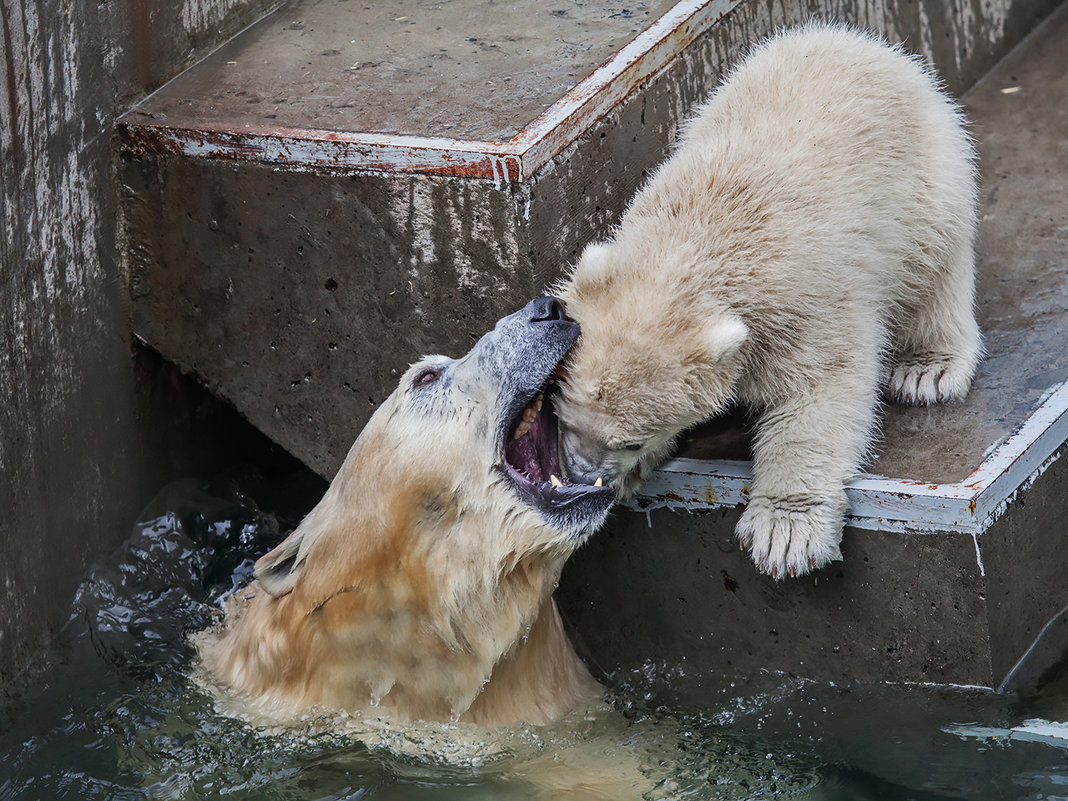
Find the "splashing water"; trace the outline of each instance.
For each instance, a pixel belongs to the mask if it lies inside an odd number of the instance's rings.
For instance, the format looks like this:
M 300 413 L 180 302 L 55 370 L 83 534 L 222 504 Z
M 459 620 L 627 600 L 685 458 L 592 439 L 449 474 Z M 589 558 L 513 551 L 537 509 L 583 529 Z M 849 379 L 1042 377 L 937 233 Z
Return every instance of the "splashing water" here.
M 253 560 L 277 543 L 293 522 L 263 511 L 237 489 L 205 491 L 189 483 L 169 487 L 149 508 L 125 545 L 85 578 L 60 642 L 31 682 L 0 709 L 0 801 L 28 799 L 376 799 L 394 801 L 623 797 L 613 790 L 559 791 L 559 775 L 614 779 L 634 799 L 798 799 L 804 801 L 934 801 L 938 799 L 1068 799 L 1065 753 L 1043 743 L 982 741 L 959 736 L 952 724 L 1005 725 L 1020 717 L 1019 701 L 982 692 L 912 686 L 834 687 L 767 673 L 740 681 L 651 663 L 609 677 L 605 703 L 544 728 L 522 726 L 491 732 L 457 724 L 394 725 L 365 715 L 315 715 L 296 728 L 281 729 L 223 714 L 195 680 L 189 634 L 218 620 L 221 600 L 250 579 Z M 1042 692 L 1028 699 L 1028 716 L 1042 715 Z M 1046 713 L 1063 712 L 1063 693 L 1053 692 Z M 1067 686 L 1068 665 L 1052 681 Z

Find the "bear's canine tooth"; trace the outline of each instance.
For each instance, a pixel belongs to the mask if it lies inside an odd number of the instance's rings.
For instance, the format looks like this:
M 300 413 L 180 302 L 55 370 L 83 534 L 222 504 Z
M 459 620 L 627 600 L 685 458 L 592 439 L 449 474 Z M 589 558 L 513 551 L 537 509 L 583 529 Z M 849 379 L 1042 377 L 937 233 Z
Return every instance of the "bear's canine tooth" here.
M 530 422 L 524 421 L 518 425 L 513 435 L 513 439 L 518 439 L 528 433 L 531 427 Z
M 543 406 L 543 400 L 540 394 L 534 402 L 532 407 L 535 413 L 540 413 Z
M 532 423 L 537 415 L 537 413 L 534 408 L 529 407 L 523 410 L 522 418 L 525 423 Z
M 593 486 L 598 487 L 602 487 L 603 485 L 602 477 L 598 477 L 594 483 Z
M 561 479 L 554 474 L 550 474 L 549 478 L 551 484 L 555 487 L 559 487 L 563 486 Z

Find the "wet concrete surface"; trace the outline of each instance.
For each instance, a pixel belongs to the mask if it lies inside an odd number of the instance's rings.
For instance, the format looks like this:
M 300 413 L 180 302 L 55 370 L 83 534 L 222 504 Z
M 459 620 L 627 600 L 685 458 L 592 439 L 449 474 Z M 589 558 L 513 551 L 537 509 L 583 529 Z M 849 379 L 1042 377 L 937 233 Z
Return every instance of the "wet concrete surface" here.
M 141 107 L 138 114 L 184 129 L 217 122 L 238 130 L 247 125 L 428 136 L 495 141 L 508 140 L 675 3 L 665 0 L 658 2 L 589 3 L 572 0 L 493 3 L 482 0 L 363 2 L 359 0 L 293 1 L 220 50 Z
M 962 404 L 926 409 L 887 408 L 879 457 L 868 470 L 877 474 L 940 482 L 962 478 L 977 466 L 986 451 L 1014 431 L 1049 390 L 1068 378 L 1068 90 L 1068 4 L 1057 12 L 962 99 L 981 158 L 981 203 L 977 250 L 977 309 L 987 351 L 969 396 Z

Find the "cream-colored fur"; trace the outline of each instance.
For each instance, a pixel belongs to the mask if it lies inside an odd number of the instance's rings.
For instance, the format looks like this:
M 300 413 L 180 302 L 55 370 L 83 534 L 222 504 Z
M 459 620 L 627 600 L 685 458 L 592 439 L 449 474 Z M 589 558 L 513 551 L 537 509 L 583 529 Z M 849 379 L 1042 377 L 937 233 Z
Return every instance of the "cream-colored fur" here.
M 755 48 L 686 126 L 678 149 L 639 192 L 609 242 L 589 246 L 559 292 L 584 333 L 569 362 L 569 378 L 559 410 L 570 479 L 592 481 L 601 475 L 626 495 L 670 450 L 677 434 L 737 401 L 759 411 L 752 495 L 736 531 L 762 571 L 778 577 L 801 574 L 837 558 L 846 501 L 843 489 L 869 451 L 881 382 L 889 399 L 916 405 L 963 398 L 982 350 L 973 311 L 973 241 L 976 201 L 974 154 L 959 111 L 921 62 L 873 37 L 838 25 L 812 24 L 780 34 Z
M 566 558 L 603 519 L 613 498 L 606 489 L 607 501 L 580 519 L 554 524 L 521 499 L 502 473 L 502 436 L 509 391 L 532 394 L 577 335 L 573 322 L 558 323 L 575 331 L 525 390 L 513 388 L 516 367 L 536 360 L 514 344 L 518 337 L 511 329 L 487 335 L 469 356 L 457 361 L 435 356 L 411 368 L 362 432 L 322 500 L 285 542 L 256 563 L 257 581 L 235 597 L 222 625 L 201 635 L 197 644 L 205 676 L 259 716 L 285 721 L 315 710 L 369 711 L 396 720 L 465 721 L 491 727 L 517 722 L 546 723 L 598 695 L 598 688 L 566 638 L 551 594 Z

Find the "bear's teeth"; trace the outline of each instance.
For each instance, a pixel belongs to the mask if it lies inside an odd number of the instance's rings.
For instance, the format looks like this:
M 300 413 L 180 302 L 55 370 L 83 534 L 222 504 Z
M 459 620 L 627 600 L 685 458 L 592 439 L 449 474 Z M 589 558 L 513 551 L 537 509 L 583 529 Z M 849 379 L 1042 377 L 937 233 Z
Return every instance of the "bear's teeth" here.
M 527 407 L 523 412 L 522 417 L 523 422 L 528 424 L 533 422 L 537 415 L 537 413 L 534 408 Z
M 550 483 L 555 487 L 560 487 L 563 485 L 561 479 L 554 474 L 550 474 Z
M 603 486 L 603 482 L 601 477 L 598 477 L 592 486 L 599 487 Z
M 519 439 L 528 433 L 531 427 L 531 422 L 524 421 L 518 425 L 513 436 L 513 439 Z

